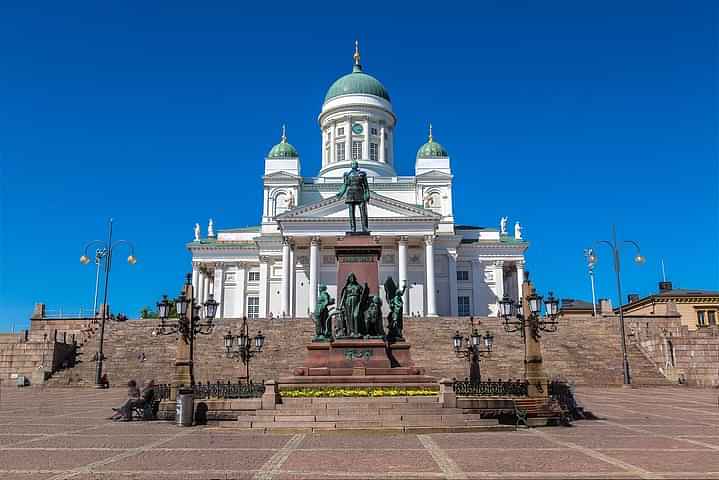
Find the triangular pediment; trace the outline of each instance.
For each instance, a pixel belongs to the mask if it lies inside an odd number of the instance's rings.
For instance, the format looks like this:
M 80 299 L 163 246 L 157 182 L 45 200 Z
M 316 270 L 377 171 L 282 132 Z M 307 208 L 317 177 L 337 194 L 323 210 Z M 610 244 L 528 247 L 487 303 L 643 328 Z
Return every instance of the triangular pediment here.
M 438 179 L 447 180 L 452 179 L 453 175 L 437 170 L 431 170 L 426 172 L 416 175 L 416 180 L 434 180 Z
M 402 202 L 373 192 L 367 207 L 369 219 L 396 220 L 439 220 L 441 215 L 421 207 Z M 348 218 L 348 210 L 344 198 L 331 197 L 314 203 L 300 206 L 277 216 L 276 220 L 280 222 L 306 221 L 314 219 L 337 220 Z
M 276 171 L 271 173 L 264 175 L 264 179 L 267 180 L 290 179 L 295 180 L 299 180 L 303 177 L 284 171 Z

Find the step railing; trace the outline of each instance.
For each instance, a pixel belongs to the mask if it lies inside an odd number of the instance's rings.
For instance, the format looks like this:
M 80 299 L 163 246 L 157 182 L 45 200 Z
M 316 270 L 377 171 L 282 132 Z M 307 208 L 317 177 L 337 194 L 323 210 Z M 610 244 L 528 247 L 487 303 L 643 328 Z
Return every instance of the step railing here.
M 496 397 L 511 396 L 528 397 L 528 389 L 529 383 L 520 379 L 503 381 L 501 378 L 495 381 L 489 379 L 477 382 L 473 382 L 468 379 L 461 380 L 453 379 L 453 385 L 454 393 L 458 396 L 491 396 Z

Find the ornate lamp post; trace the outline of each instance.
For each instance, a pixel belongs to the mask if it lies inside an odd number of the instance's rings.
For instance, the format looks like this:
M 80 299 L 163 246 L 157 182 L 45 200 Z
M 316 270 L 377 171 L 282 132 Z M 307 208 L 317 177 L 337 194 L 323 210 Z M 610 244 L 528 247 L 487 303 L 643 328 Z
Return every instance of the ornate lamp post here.
M 474 324 L 474 318 L 470 316 L 470 333 L 469 337 L 463 337 L 458 330 L 452 338 L 452 343 L 455 354 L 459 358 L 466 358 L 470 364 L 470 380 L 473 384 L 481 382 L 480 362 L 482 356 L 486 356 L 491 355 L 494 337 L 488 330 L 483 337 L 478 331 Z
M 522 298 L 520 302 L 515 303 L 514 300 L 505 295 L 503 299 L 499 301 L 499 312 L 503 319 L 503 326 L 507 333 L 520 332 L 525 344 L 525 366 L 526 378 L 529 383 L 529 396 L 546 396 L 547 392 L 543 386 L 547 380 L 542 367 L 543 363 L 540 340 L 541 336 L 540 332 L 556 332 L 558 324 L 556 320 L 559 308 L 559 301 L 552 293 L 545 299 L 538 294 L 529 280 L 525 279 L 522 288 Z M 544 303 L 545 315 L 540 314 Z
M 597 245 L 602 244 L 609 246 L 612 250 L 616 280 L 619 309 L 621 343 L 621 347 L 623 360 L 623 370 L 624 384 L 627 385 L 631 384 L 631 380 L 628 357 L 626 346 L 625 328 L 624 319 L 620 272 L 621 272 L 620 257 L 620 249 L 622 244 L 630 244 L 634 246 L 636 251 L 634 258 L 635 263 L 640 265 L 645 263 L 646 259 L 641 253 L 639 245 L 636 241 L 630 240 L 625 240 L 619 244 L 616 237 L 616 226 L 612 225 L 612 240 L 603 240 L 595 242 Z M 597 255 L 593 253 L 587 258 L 592 264 L 596 263 L 598 259 Z
M 241 326 L 239 335 L 233 335 L 229 330 L 224 337 L 225 354 L 227 358 L 234 358 L 238 359 L 245 365 L 246 373 L 246 382 L 249 386 L 250 380 L 250 362 L 253 357 L 261 352 L 264 345 L 265 337 L 260 330 L 255 337 L 250 337 L 249 332 L 249 328 L 247 322 L 247 317 L 243 317 L 243 322 Z
M 165 294 L 157 305 L 160 322 L 159 328 L 152 331 L 152 336 L 179 334 L 178 349 L 176 356 L 176 369 L 173 387 L 188 385 L 194 385 L 194 340 L 197 335 L 207 335 L 213 332 L 214 326 L 213 321 L 219 305 L 210 293 L 208 300 L 202 304 L 197 304 L 194 295 L 194 290 L 192 286 L 192 274 L 188 273 L 186 277 L 186 281 L 180 294 L 174 301 L 177 319 L 168 321 L 170 313 L 171 302 Z M 199 315 L 204 307 L 204 322 Z
M 99 269 L 101 261 L 104 259 L 104 269 L 105 273 L 104 284 L 104 294 L 98 349 L 96 353 L 96 363 L 95 388 L 102 388 L 101 380 L 104 356 L 103 352 L 104 342 L 104 332 L 108 311 L 109 277 L 112 264 L 112 258 L 115 248 L 121 245 L 127 245 L 130 254 L 127 258 L 127 262 L 131 265 L 135 265 L 137 260 L 134 254 L 134 247 L 132 243 L 126 240 L 118 240 L 113 243 L 112 237 L 113 225 L 113 219 L 110 218 L 108 224 L 108 237 L 106 241 L 100 240 L 95 240 L 90 242 L 85 245 L 83 254 L 80 258 L 81 264 L 86 265 L 90 263 L 90 258 L 88 255 L 88 249 L 93 245 L 98 247 L 95 254 L 96 270 L 95 304 L 94 309 L 94 314 L 96 315 L 97 290 L 99 281 Z
M 532 286 L 531 292 L 525 299 L 529 308 L 529 315 L 524 315 L 524 307 L 520 302 L 515 303 L 514 300 L 505 295 L 503 299 L 499 301 L 499 307 L 502 318 L 505 331 L 510 333 L 519 331 L 522 336 L 525 337 L 525 326 L 535 341 L 541 337 L 540 332 L 548 332 L 553 333 L 557 331 L 557 320 L 559 301 L 554 296 L 552 292 L 549 293 L 549 297 L 545 299 L 535 291 Z M 544 303 L 545 308 L 545 316 L 541 316 L 542 303 Z

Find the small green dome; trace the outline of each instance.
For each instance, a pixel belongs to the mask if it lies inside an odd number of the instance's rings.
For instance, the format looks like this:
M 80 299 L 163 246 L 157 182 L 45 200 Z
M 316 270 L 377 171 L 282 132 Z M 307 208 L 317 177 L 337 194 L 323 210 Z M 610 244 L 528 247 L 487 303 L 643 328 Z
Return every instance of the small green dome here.
M 390 102 L 390 97 L 388 92 L 384 86 L 374 77 L 363 72 L 360 60 L 359 48 L 357 42 L 355 42 L 354 64 L 352 73 L 342 76 L 333 83 L 328 90 L 325 97 L 325 103 L 331 99 L 339 96 L 353 94 L 364 94 L 376 96 L 384 99 Z
M 429 132 L 429 137 L 428 142 L 420 147 L 417 153 L 417 158 L 444 158 L 449 157 L 447 150 L 439 143 L 435 141 L 432 136 L 432 127 L 430 123 Z
M 267 158 L 277 159 L 278 158 L 298 158 L 299 154 L 295 147 L 288 143 L 285 130 L 285 126 L 283 124 L 281 142 L 272 147 L 267 156 Z

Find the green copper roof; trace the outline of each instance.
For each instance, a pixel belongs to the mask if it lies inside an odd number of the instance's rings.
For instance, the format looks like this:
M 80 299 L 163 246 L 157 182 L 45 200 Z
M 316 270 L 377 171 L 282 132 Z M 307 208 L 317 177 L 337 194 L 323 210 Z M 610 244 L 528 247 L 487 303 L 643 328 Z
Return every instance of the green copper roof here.
M 283 124 L 282 131 L 281 142 L 272 147 L 267 156 L 267 158 L 298 158 L 299 154 L 295 147 L 288 143 L 286 135 L 285 127 Z
M 355 42 L 354 64 L 352 73 L 343 76 L 336 80 L 329 88 L 325 97 L 325 102 L 335 97 L 352 94 L 364 94 L 376 96 L 384 99 L 390 101 L 389 94 L 383 85 L 374 77 L 363 72 L 360 60 L 359 48 L 357 42 Z
M 343 95 L 356 94 L 364 94 L 376 96 L 384 99 L 390 101 L 389 93 L 386 89 L 376 78 L 361 71 L 361 67 L 355 66 L 354 71 L 337 79 L 330 87 L 327 92 L 325 99 L 326 102 L 333 98 Z
M 420 147 L 417 153 L 417 158 L 428 158 L 449 157 L 448 153 L 444 147 L 439 143 L 434 140 L 432 134 L 432 126 L 430 123 L 429 128 L 429 135 L 428 142 Z

